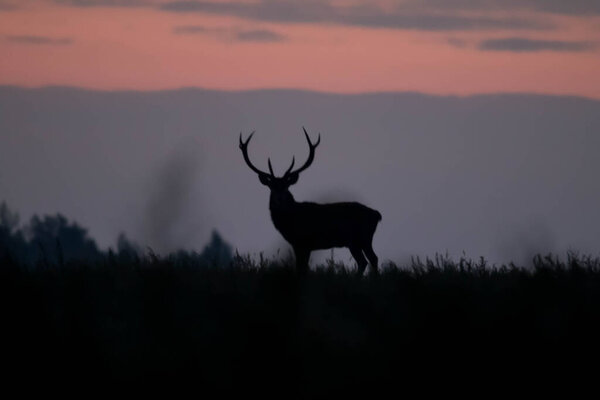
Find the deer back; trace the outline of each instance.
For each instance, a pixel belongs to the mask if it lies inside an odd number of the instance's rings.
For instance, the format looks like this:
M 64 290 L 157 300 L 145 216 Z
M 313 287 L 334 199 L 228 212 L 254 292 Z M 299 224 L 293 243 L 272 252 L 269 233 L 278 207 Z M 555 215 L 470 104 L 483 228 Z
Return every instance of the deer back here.
M 325 249 L 333 247 L 350 247 L 370 242 L 378 223 L 381 219 L 381 214 L 375 210 L 356 202 L 320 204 L 310 202 L 292 203 L 287 207 L 271 210 L 271 217 L 276 228 L 291 245 L 311 249 Z

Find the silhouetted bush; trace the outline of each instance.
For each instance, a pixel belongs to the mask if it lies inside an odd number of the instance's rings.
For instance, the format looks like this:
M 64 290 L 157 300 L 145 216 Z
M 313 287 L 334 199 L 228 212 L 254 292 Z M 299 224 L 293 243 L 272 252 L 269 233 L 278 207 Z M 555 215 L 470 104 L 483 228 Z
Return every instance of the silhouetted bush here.
M 39 217 L 35 214 L 26 226 L 21 228 L 18 226 L 19 218 L 17 213 L 10 210 L 4 201 L 0 206 L 0 255 L 14 259 L 23 265 L 38 266 L 62 265 L 77 260 L 84 260 L 88 262 L 95 262 L 100 260 L 102 253 L 98 248 L 94 240 L 87 236 L 87 231 L 76 223 L 69 223 L 66 217 L 60 215 Z
M 99 249 L 94 240 L 88 236 L 87 231 L 75 222 L 69 222 L 67 218 L 60 214 L 41 217 L 34 215 L 26 226 L 19 227 L 19 215 L 10 210 L 4 201 L 0 205 L 0 257 L 7 259 L 14 259 L 19 265 L 44 268 L 59 267 L 78 261 L 87 264 L 99 263 L 106 258 L 117 258 L 125 262 L 138 262 L 146 256 L 141 247 L 122 233 L 117 237 L 116 253 L 111 249 L 105 252 Z M 213 231 L 210 242 L 206 245 L 201 253 L 179 250 L 167 255 L 166 258 L 177 264 L 213 265 L 218 266 L 228 265 L 232 259 L 232 252 L 231 247 L 220 235 L 217 231 Z M 157 257 L 150 248 L 147 257 Z
M 215 234 L 203 253 L 178 252 L 163 256 L 141 250 L 123 235 L 115 252 L 100 253 L 85 238 L 85 231 L 58 217 L 37 220 L 34 236 L 50 246 L 55 237 L 66 238 L 92 254 L 93 258 L 58 262 L 34 269 L 18 257 L 6 256 L 0 260 L 0 296 L 3 343 L 4 382 L 33 384 L 46 388 L 48 384 L 85 383 L 87 388 L 111 387 L 117 383 L 132 383 L 139 393 L 161 383 L 173 390 L 189 384 L 201 395 L 215 388 L 221 396 L 271 393 L 280 398 L 372 396 L 379 390 L 402 394 L 418 381 L 427 381 L 420 391 L 439 386 L 440 377 L 451 377 L 455 384 L 467 385 L 492 379 L 490 388 L 503 387 L 515 379 L 540 374 L 551 380 L 558 372 L 563 380 L 569 373 L 585 373 L 583 360 L 594 363 L 600 352 L 600 259 L 569 253 L 562 259 L 554 255 L 536 256 L 532 270 L 514 266 L 490 266 L 484 259 L 455 261 L 446 256 L 412 260 L 411 265 L 383 264 L 381 274 L 361 277 L 354 275 L 354 267 L 328 261 L 305 276 L 297 276 L 292 259 L 280 260 L 236 254 L 231 258 L 230 248 Z M 1 233 L 4 246 L 30 246 L 16 228 L 14 214 L 0 208 Z
M 329 264 L 318 267 L 304 278 L 297 275 L 291 262 L 236 255 L 227 267 L 205 263 L 199 258 L 147 256 L 133 260 L 107 256 L 99 263 L 72 263 L 62 268 L 28 269 L 16 264 L 0 267 L 2 302 L 11 302 L 11 310 L 2 317 L 11 345 L 6 360 L 28 377 L 85 380 L 100 382 L 149 382 L 192 383 L 206 388 L 217 387 L 223 393 L 283 385 L 290 391 L 285 397 L 312 397 L 316 393 L 345 393 L 390 385 L 409 376 L 436 372 L 457 373 L 458 363 L 471 379 L 474 373 L 510 368 L 511 373 L 529 373 L 528 368 L 572 368 L 579 356 L 596 354 L 600 336 L 600 260 L 569 254 L 563 262 L 555 256 L 536 257 L 535 269 L 528 270 L 512 266 L 492 267 L 481 261 L 461 260 L 456 262 L 444 256 L 415 261 L 406 268 L 387 263 L 379 276 L 354 276 L 352 267 Z
M 212 233 L 210 242 L 205 246 L 201 254 L 201 258 L 202 257 L 209 263 L 215 266 L 224 265 L 228 264 L 232 259 L 232 251 L 231 246 L 224 241 L 217 231 L 213 231 Z

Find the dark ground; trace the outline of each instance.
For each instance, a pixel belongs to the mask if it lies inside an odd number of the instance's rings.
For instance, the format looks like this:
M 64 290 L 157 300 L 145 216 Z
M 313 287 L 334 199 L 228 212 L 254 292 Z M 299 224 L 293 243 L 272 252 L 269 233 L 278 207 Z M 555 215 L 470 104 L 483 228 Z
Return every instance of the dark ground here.
M 454 262 L 441 257 L 403 269 L 389 264 L 378 276 L 357 277 L 341 265 L 324 266 L 300 278 L 286 262 L 253 261 L 239 256 L 228 266 L 196 265 L 175 259 L 108 257 L 94 264 L 73 262 L 62 266 L 41 265 L 25 268 L 5 259 L 0 268 L 0 288 L 2 309 L 3 357 L 5 383 L 21 384 L 24 389 L 33 386 L 72 386 L 75 382 L 89 388 L 109 388 L 116 383 L 135 385 L 139 390 L 161 385 L 175 387 L 192 384 L 200 394 L 211 388 L 222 394 L 270 393 L 286 398 L 328 397 L 373 392 L 377 389 L 403 393 L 407 387 L 425 381 L 420 391 L 440 390 L 441 381 L 470 387 L 476 382 L 490 382 L 491 388 L 544 376 L 545 387 L 571 374 L 585 380 L 598 374 L 597 357 L 600 340 L 600 261 L 571 255 L 563 263 L 551 257 L 537 257 L 534 270 L 512 267 L 494 268 L 470 261 Z

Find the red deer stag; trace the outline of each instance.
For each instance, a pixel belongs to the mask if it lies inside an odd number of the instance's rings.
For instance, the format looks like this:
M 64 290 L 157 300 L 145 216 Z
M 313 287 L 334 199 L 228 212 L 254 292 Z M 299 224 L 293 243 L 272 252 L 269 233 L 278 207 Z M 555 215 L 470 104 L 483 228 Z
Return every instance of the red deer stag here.
M 271 192 L 269 205 L 272 221 L 275 227 L 292 246 L 296 257 L 296 268 L 299 273 L 305 273 L 308 269 L 308 263 L 311 251 L 336 247 L 348 247 L 358 266 L 358 275 L 363 274 L 369 260 L 373 273 L 377 273 L 378 259 L 372 247 L 372 239 L 378 223 L 382 217 L 379 212 L 356 202 L 321 204 L 309 202 L 296 202 L 288 187 L 298 182 L 299 174 L 310 166 L 314 159 L 315 151 L 320 142 L 320 134 L 316 143 L 312 143 L 305 129 L 303 128 L 309 147 L 309 155 L 307 161 L 299 168 L 293 171 L 294 159 L 282 177 L 275 177 L 269 158 L 268 161 L 269 173 L 261 171 L 252 164 L 248 155 L 248 145 L 254 133 L 250 134 L 247 140 L 243 141 L 240 132 L 239 145 L 245 161 L 252 171 L 258 174 L 261 184 L 268 186 Z

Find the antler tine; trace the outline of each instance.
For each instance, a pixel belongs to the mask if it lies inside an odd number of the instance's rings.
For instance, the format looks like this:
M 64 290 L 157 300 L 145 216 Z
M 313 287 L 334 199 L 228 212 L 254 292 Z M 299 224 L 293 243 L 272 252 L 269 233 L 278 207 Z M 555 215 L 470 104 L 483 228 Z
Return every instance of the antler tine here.
M 295 173 L 300 173 L 311 165 L 314 159 L 315 150 L 316 148 L 320 143 L 320 132 L 319 134 L 317 142 L 313 144 L 311 141 L 309 136 L 305 128 L 303 126 L 303 130 L 306 138 L 309 145 L 309 155 L 307 161 L 304 163 L 305 164 L 295 171 L 292 172 Z M 292 173 L 290 168 L 287 173 Z
M 294 166 L 295 161 L 295 157 L 293 157 L 290 167 L 288 168 L 284 174 L 284 176 L 287 176 L 292 170 Z
M 320 132 L 318 135 L 318 139 L 316 143 L 314 144 L 312 143 L 308 134 L 305 128 L 303 126 L 303 130 L 306 138 L 311 148 L 315 148 L 319 145 L 320 141 Z
M 274 176 L 276 175 L 274 174 L 270 159 L 269 157 L 268 160 L 268 165 L 270 173 L 273 177 Z
M 239 140 L 240 144 L 240 148 L 242 149 L 247 147 L 250 140 L 255 132 L 256 131 L 252 131 L 245 142 L 242 139 L 242 132 L 240 132 Z
M 260 170 L 253 165 L 250 160 L 247 151 L 248 145 L 255 131 L 252 131 L 246 141 L 243 141 L 242 137 L 242 133 L 240 132 L 239 142 L 240 142 L 239 146 L 243 154 L 244 159 L 246 163 L 249 167 L 251 169 L 255 172 L 260 175 L 268 175 L 268 174 Z

